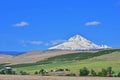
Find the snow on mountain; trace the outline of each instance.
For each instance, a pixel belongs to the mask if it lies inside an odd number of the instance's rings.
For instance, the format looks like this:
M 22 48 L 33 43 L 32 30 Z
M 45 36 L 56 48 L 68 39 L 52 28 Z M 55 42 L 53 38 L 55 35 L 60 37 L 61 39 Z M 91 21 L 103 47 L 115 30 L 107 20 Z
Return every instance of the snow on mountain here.
M 101 46 L 94 43 L 90 41 L 79 35 L 76 35 L 72 37 L 67 41 L 63 43 L 53 47 L 49 48 L 51 50 L 91 50 L 100 49 L 104 49 L 111 48 L 109 46 L 105 45 L 101 45 Z

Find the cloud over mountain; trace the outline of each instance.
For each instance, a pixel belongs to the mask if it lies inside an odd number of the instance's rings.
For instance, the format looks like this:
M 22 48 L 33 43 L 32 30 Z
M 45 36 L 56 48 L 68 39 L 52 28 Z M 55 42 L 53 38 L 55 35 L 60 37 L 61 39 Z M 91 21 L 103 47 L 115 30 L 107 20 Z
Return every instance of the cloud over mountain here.
M 60 44 L 66 41 L 67 40 L 58 39 L 60 40 L 53 40 L 47 43 L 45 43 L 45 46 L 48 46 Z

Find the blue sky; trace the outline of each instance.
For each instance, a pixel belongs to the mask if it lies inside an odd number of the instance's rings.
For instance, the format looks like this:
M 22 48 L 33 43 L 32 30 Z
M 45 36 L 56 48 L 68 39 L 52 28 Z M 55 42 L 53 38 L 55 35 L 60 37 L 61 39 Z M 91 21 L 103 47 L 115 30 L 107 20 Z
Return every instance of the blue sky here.
M 77 34 L 78 34 L 92 41 L 97 44 L 101 44 L 100 45 L 104 44 L 108 45 L 112 47 L 120 47 L 120 0 L 3 0 L 1 1 L 0 2 L 0 51 L 23 51 L 40 50 L 44 50 L 50 47 L 60 43 Z

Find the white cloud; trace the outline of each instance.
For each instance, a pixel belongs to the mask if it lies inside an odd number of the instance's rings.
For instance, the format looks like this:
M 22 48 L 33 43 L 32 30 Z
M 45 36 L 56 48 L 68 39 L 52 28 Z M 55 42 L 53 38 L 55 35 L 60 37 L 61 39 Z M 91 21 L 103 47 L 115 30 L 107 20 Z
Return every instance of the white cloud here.
M 93 21 L 85 23 L 86 26 L 97 26 L 101 24 L 101 22 L 97 21 Z
M 49 43 L 45 43 L 45 46 L 49 46 L 50 44 Z
M 67 40 L 53 40 L 48 43 L 45 43 L 45 46 L 48 46 L 60 44 L 66 41 Z
M 22 21 L 22 22 L 17 23 L 12 26 L 17 27 L 21 27 L 28 26 L 30 24 L 27 22 Z
M 28 41 L 22 40 L 22 42 L 21 40 L 22 44 L 26 45 L 30 44 L 34 45 L 38 45 L 42 44 L 42 41 L 32 40 L 26 40 Z
M 50 44 L 55 45 L 65 42 L 67 40 L 55 40 L 50 42 L 52 43 Z

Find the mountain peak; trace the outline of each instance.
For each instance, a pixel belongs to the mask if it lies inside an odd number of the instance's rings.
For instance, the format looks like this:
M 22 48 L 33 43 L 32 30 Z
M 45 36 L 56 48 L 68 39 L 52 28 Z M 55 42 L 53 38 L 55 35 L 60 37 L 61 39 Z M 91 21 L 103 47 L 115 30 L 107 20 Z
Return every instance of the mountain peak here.
M 76 34 L 78 35 L 76 35 L 72 37 L 80 38 L 83 36 Z
M 80 41 L 86 39 L 84 38 L 83 37 L 79 35 L 76 35 L 72 37 L 67 41 Z
M 65 42 L 56 46 L 49 48 L 50 49 L 55 49 L 59 50 L 57 49 L 62 50 L 87 50 L 100 49 L 104 49 L 109 48 L 109 47 L 105 45 L 106 46 L 102 45 L 102 46 L 95 44 L 94 43 L 79 35 L 76 35 L 74 36 L 69 39 L 67 39 L 69 40 Z

